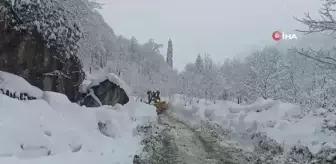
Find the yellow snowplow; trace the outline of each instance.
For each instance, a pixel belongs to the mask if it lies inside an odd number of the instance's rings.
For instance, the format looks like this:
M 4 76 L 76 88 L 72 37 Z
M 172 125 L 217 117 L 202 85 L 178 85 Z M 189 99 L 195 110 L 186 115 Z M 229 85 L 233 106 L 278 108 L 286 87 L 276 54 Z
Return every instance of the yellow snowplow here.
M 167 101 L 157 101 L 159 102 L 155 102 L 152 104 L 156 107 L 156 111 L 158 115 L 163 113 L 164 112 L 168 109 L 168 105 Z
M 148 98 L 148 104 L 151 104 L 155 106 L 156 107 L 156 111 L 158 115 L 161 114 L 168 109 L 168 105 L 167 101 L 161 101 L 160 94 L 160 92 L 158 91 L 149 91 L 147 92 Z

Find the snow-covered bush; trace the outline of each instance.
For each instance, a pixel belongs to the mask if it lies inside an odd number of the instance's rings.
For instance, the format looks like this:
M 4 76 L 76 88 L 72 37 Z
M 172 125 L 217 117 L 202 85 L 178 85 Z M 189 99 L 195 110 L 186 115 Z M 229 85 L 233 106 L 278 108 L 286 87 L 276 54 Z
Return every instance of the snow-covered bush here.
M 336 163 L 336 149 L 334 148 L 328 147 L 330 146 L 324 145 L 326 146 L 323 146 L 321 151 L 320 151 L 316 154 L 314 159 L 312 161 L 313 164 L 332 164 Z
M 256 142 L 255 143 L 256 151 L 261 151 L 259 152 L 266 151 L 274 155 L 283 153 L 284 149 L 283 146 L 278 143 L 274 140 L 268 137 L 266 133 L 261 132 L 257 132 L 257 133 L 252 134 L 251 139 Z
M 311 161 L 313 157 L 313 155 L 310 151 L 308 147 L 298 144 L 296 145 L 294 145 L 290 150 L 287 155 L 287 162 L 292 162 L 307 163 Z
M 336 112 L 335 114 L 331 113 L 332 114 L 327 115 L 324 120 L 323 126 L 322 127 L 326 129 L 331 130 L 336 132 Z

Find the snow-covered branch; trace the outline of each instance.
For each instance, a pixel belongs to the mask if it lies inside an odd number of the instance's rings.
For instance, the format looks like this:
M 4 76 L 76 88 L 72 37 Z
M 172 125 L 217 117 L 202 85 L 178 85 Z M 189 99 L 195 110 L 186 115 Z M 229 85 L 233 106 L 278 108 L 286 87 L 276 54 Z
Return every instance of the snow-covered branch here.
M 306 34 L 308 34 L 316 32 L 328 31 L 332 32 L 330 34 L 334 33 L 336 30 L 336 22 L 334 17 L 332 13 L 335 12 L 334 5 L 335 7 L 336 1 L 334 0 L 323 0 L 325 1 L 322 8 L 319 10 L 320 18 L 321 19 L 314 19 L 311 17 L 309 13 L 305 13 L 305 17 L 304 18 L 300 18 L 294 17 L 296 20 L 302 23 L 308 27 L 308 29 L 304 30 L 297 30 L 298 32 L 302 32 Z

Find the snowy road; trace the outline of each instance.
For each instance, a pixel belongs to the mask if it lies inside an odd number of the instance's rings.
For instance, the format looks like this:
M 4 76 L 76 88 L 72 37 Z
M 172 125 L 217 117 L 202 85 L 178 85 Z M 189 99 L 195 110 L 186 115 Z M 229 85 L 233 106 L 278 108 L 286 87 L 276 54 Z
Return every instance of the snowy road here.
M 159 124 L 164 128 L 160 134 L 156 137 L 151 139 L 152 141 L 147 145 L 147 149 L 152 150 L 150 154 L 149 161 L 143 163 L 164 164 L 229 164 L 233 164 L 248 163 L 246 160 L 245 162 L 241 151 L 237 149 L 220 146 L 219 142 L 215 138 L 208 135 L 202 132 L 197 130 L 192 126 L 171 116 L 166 115 L 162 115 L 159 119 Z

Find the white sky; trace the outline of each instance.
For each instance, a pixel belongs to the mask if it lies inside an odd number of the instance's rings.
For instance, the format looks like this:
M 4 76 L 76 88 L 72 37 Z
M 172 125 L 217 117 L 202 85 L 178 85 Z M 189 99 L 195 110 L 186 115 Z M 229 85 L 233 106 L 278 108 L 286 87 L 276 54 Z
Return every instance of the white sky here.
M 277 30 L 290 33 L 295 29 L 302 27 L 299 23 L 294 20 L 293 16 L 303 16 L 303 12 L 310 12 L 315 15 L 321 4 L 320 0 L 236 0 L 165 0 L 99 0 L 107 4 L 101 12 L 107 22 L 114 30 L 117 35 L 122 35 L 129 38 L 134 36 L 142 43 L 152 38 L 157 42 L 164 44 L 164 48 L 161 54 L 166 54 L 168 38 L 172 38 L 174 53 L 174 67 L 180 70 L 189 62 L 194 62 L 198 53 L 203 54 L 207 52 L 211 54 L 212 58 L 219 62 L 223 62 L 226 58 L 230 58 L 242 56 L 242 53 L 257 47 L 262 47 L 266 44 L 272 44 L 276 42 L 271 39 L 271 34 Z

